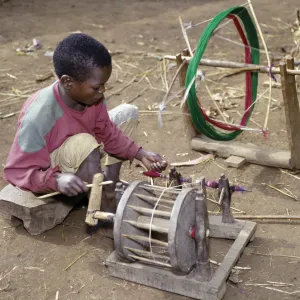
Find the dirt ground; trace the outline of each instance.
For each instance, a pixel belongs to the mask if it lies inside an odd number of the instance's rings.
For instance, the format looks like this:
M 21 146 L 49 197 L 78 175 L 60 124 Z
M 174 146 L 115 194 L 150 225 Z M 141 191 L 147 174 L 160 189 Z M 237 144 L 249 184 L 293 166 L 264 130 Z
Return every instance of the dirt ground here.
M 52 71 L 51 58 L 43 55 L 47 51 L 52 51 L 60 40 L 70 32 L 79 31 L 89 34 L 103 42 L 114 55 L 113 73 L 108 85 L 107 95 L 115 92 L 136 77 L 135 83 L 109 99 L 108 104 L 110 109 L 123 101 L 135 103 L 141 111 L 140 124 L 136 139 L 144 148 L 164 154 L 170 162 L 199 158 L 200 154 L 190 150 L 178 104 L 181 98 L 175 98 L 168 103 L 167 111 L 173 113 L 163 117 L 163 126 L 159 128 L 157 115 L 143 112 L 157 109 L 157 105 L 162 101 L 165 91 L 161 78 L 161 62 L 155 58 L 168 54 L 174 55 L 186 47 L 179 27 L 178 16 L 181 15 L 184 21 L 198 23 L 214 17 L 217 13 L 234 5 L 244 4 L 239 1 L 169 1 L 113 1 L 103 0 L 71 1 L 67 0 L 55 1 L 31 1 L 9 0 L 0 5 L 0 106 L 1 116 L 17 112 L 28 94 L 53 82 L 53 77 L 41 83 L 35 83 L 36 76 Z M 14 228 L 1 218 L 0 225 L 0 300 L 50 299 L 115 299 L 188 299 L 183 297 L 110 277 L 103 263 L 113 249 L 112 230 L 104 228 L 91 236 L 86 233 L 84 221 L 86 208 L 80 207 L 72 212 L 62 224 L 40 236 L 30 236 L 23 227 Z M 288 294 L 294 291 L 299 291 L 300 229 L 298 224 L 278 224 L 261 222 L 258 226 L 256 238 L 248 247 L 238 263 L 239 266 L 250 266 L 251 270 L 240 271 L 238 283 L 228 282 L 225 299 L 287 299 L 299 297 L 300 293 Z M 247 164 L 240 169 L 227 169 L 222 159 L 218 159 L 193 167 L 178 168 L 184 176 L 199 173 L 211 180 L 217 179 L 223 171 L 230 180 L 251 189 L 251 193 L 233 195 L 233 206 L 252 215 L 273 214 L 300 214 L 299 203 L 261 184 L 266 183 L 286 188 L 299 197 L 300 180 L 276 169 Z M 289 28 L 275 18 L 280 17 L 283 22 L 294 23 L 298 1 L 294 0 L 284 1 L 272 1 L 262 0 L 252 2 L 262 26 L 268 47 L 272 53 L 284 55 L 282 48 L 292 48 L 293 42 Z M 244 132 L 237 140 L 267 147 L 288 149 L 284 111 L 281 105 L 281 90 L 274 89 L 272 107 L 268 124 L 270 132 L 266 140 L 259 131 Z M 232 92 L 226 102 L 235 101 L 239 106 L 226 112 L 237 122 L 240 118 L 236 111 L 243 112 L 244 75 L 218 80 L 225 70 L 205 67 L 207 83 L 213 95 Z M 212 37 L 204 57 L 243 61 L 243 48 L 217 37 Z M 0 161 L 3 169 L 16 129 L 17 115 L 0 120 Z M 253 121 L 247 125 L 252 128 L 261 128 L 266 114 L 267 100 L 262 98 L 254 110 Z M 126 163 L 122 169 L 122 178 L 129 181 L 141 179 L 140 169 Z M 40 40 L 43 47 L 30 55 L 17 55 L 16 49 L 25 47 L 34 38 Z M 230 22 L 218 34 L 224 37 L 238 41 L 234 28 Z M 189 30 L 190 42 L 194 48 L 205 24 Z M 204 87 L 200 85 L 199 94 L 205 107 L 213 106 Z M 219 258 L 226 253 L 226 242 L 224 247 L 213 244 L 214 255 Z M 267 285 L 268 281 L 290 283 L 288 287 L 250 285 L 258 283 Z M 267 88 L 262 84 L 268 79 L 267 75 L 260 75 L 258 94 L 263 93 Z M 168 62 L 168 83 L 175 72 L 173 62 Z M 66 271 L 63 270 L 80 255 L 84 255 Z M 264 64 L 267 58 L 263 52 L 260 58 Z M 5 186 L 5 182 L 1 177 L 0 182 L 1 188 Z M 180 89 L 176 82 L 174 92 Z M 209 190 L 210 197 L 216 195 Z M 217 207 L 210 206 L 211 211 Z

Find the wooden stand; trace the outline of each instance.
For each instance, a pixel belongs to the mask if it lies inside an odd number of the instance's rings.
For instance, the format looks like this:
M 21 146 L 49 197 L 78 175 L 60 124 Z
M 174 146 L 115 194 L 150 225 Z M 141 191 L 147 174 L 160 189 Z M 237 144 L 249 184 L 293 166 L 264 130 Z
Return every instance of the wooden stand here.
M 272 73 L 281 74 L 281 83 L 286 119 L 286 126 L 290 149 L 289 151 L 285 151 L 271 148 L 266 148 L 234 142 L 223 142 L 217 141 L 201 136 L 192 137 L 191 142 L 191 149 L 198 151 L 202 151 L 214 154 L 224 158 L 230 157 L 233 155 L 244 158 L 247 162 L 266 166 L 290 169 L 300 169 L 300 116 L 295 77 L 300 71 L 294 69 L 294 58 L 288 57 L 286 63 L 282 62 L 279 68 L 273 68 Z M 200 60 L 200 65 L 221 66 L 229 68 L 241 68 L 241 64 L 232 62 L 207 60 Z M 269 71 L 269 67 L 250 65 L 252 72 L 258 72 L 265 73 Z M 178 65 L 180 60 L 185 59 L 188 63 L 191 58 L 186 56 L 182 57 L 177 55 L 175 59 L 173 56 L 165 56 L 166 59 L 176 60 Z M 193 132 L 191 128 L 193 126 L 190 117 L 188 122 L 185 116 L 185 125 L 189 123 L 189 132 Z M 187 71 L 183 69 L 180 81 L 182 86 Z M 249 71 L 249 69 L 242 71 Z
M 115 251 L 108 257 L 105 263 L 111 276 L 131 281 L 156 288 L 196 299 L 215 300 L 222 299 L 226 291 L 226 281 L 232 269 L 238 260 L 244 249 L 255 233 L 256 228 L 256 224 L 252 222 L 237 221 L 233 224 L 223 224 L 221 216 L 209 216 L 210 230 L 210 237 L 230 239 L 235 239 L 235 241 L 224 258 L 224 260 L 214 273 L 210 281 L 206 282 L 197 281 L 192 276 L 176 272 L 169 268 L 142 264 L 138 262 L 130 263 L 124 261 L 117 256 Z

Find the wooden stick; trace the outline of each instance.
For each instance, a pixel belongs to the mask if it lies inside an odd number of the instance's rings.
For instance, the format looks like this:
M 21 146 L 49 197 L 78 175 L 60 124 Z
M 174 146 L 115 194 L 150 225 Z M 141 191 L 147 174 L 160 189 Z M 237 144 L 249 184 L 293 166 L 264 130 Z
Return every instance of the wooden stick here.
M 149 242 L 149 237 L 142 236 L 136 235 L 134 235 L 122 234 L 122 237 L 128 238 L 133 240 Z M 167 242 L 163 242 L 163 241 L 151 238 L 150 240 L 152 244 L 156 244 L 164 247 L 168 247 L 168 243 Z
M 20 113 L 22 111 L 15 111 L 17 112 L 13 112 L 2 116 L 0 116 L 0 119 L 5 119 L 16 115 Z
M 286 119 L 286 128 L 290 147 L 291 151 L 291 165 L 299 170 L 300 167 L 300 158 L 299 154 L 300 148 L 300 117 L 299 104 L 297 94 L 296 84 L 295 77 L 287 74 L 287 68 L 294 69 L 294 63 L 293 58 L 289 57 L 287 60 L 287 64 L 283 63 L 280 64 L 281 76 L 282 92 L 283 96 Z
M 134 226 L 138 228 L 143 229 L 149 230 L 150 228 L 150 224 L 146 224 L 139 222 L 137 222 L 129 220 L 123 220 L 123 222 L 125 222 Z M 151 226 L 151 230 L 154 231 L 162 233 L 168 233 L 168 228 L 165 228 L 157 226 L 152 224 Z
M 278 220 L 282 219 L 283 220 L 300 220 L 300 214 L 299 216 L 297 215 L 241 215 L 234 217 L 237 219 L 258 219 L 256 220 L 262 219 L 271 220 L 273 219 Z
M 85 255 L 86 255 L 88 251 L 86 251 L 78 257 L 63 270 L 65 271 L 67 270 L 74 264 L 81 258 Z
M 154 264 L 161 266 L 168 267 L 168 268 L 172 268 L 172 266 L 170 264 L 164 263 L 157 261 L 153 260 L 138 256 L 134 255 L 127 255 L 130 257 L 134 258 L 134 259 L 149 263 Z
M 269 184 L 263 183 L 261 184 L 264 185 L 265 185 L 277 191 L 286 196 L 287 196 L 292 199 L 296 201 L 298 201 L 298 199 L 283 191 Z
M 291 258 L 295 258 L 300 260 L 300 257 L 298 256 L 283 255 L 277 254 L 278 255 L 274 254 L 266 254 L 258 252 L 252 252 L 252 254 L 263 256 L 267 256 L 282 257 Z
M 141 255 L 143 256 L 156 258 L 161 259 L 169 260 L 171 259 L 167 256 L 154 253 L 149 252 L 151 251 L 146 251 L 138 249 L 127 247 L 123 247 L 126 249 Z
M 182 19 L 180 15 L 179 17 L 179 21 L 183 36 L 189 51 L 191 57 L 193 57 L 193 52 L 190 45 L 186 31 L 183 25 Z
M 232 207 L 230 207 L 231 209 L 241 213 L 245 214 L 245 212 L 236 208 Z M 219 202 L 216 201 L 210 198 L 207 198 L 208 201 L 212 201 L 211 202 L 219 205 Z
M 58 195 L 62 194 L 59 192 L 55 192 L 47 194 L 37 197 L 39 199 L 44 199 Z M 102 186 L 105 185 L 113 184 L 113 181 L 105 181 L 101 183 Z M 89 188 L 93 186 L 93 184 L 88 184 L 85 186 Z
M 233 269 L 240 270 L 251 270 L 251 267 L 244 267 L 234 266 Z M 210 259 L 209 262 L 216 265 L 220 266 L 222 264 L 215 261 Z
M 203 59 L 205 58 L 201 59 L 199 65 L 215 67 L 228 68 L 247 68 L 245 72 L 249 71 L 263 73 L 268 73 L 270 72 L 270 68 L 268 66 L 251 64 L 241 63 L 230 61 L 221 60 L 209 59 Z M 294 75 L 300 75 L 300 70 L 287 69 L 287 74 Z M 280 74 L 280 69 L 279 67 L 275 67 L 271 69 L 272 73 L 273 74 Z M 176 60 L 176 56 L 170 55 L 166 55 L 165 58 L 169 60 Z M 187 61 L 188 63 L 192 60 L 190 56 L 182 56 L 182 59 Z
M 131 205 L 127 205 L 127 207 L 131 208 L 138 212 L 142 214 L 149 215 L 159 216 L 164 217 L 171 217 L 171 213 L 169 212 L 159 210 L 155 210 L 147 208 L 136 206 Z
M 135 193 L 134 195 L 141 199 L 146 201 L 155 202 L 155 203 L 158 202 L 158 197 L 154 197 L 141 194 L 139 194 Z M 172 204 L 174 204 L 174 200 L 169 200 L 162 198 L 159 201 L 159 203 L 168 204 L 174 205 Z
M 283 170 L 284 169 L 280 169 L 281 172 L 291 176 L 299 180 L 300 180 L 300 177 L 294 175 L 288 172 Z

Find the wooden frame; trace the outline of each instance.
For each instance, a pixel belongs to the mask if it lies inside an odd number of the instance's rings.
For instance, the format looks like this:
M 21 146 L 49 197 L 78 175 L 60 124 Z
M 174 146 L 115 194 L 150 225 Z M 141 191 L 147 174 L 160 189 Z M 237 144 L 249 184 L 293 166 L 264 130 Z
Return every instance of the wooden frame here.
M 232 269 L 240 257 L 248 242 L 253 239 L 256 228 L 256 223 L 248 221 L 237 221 L 232 224 L 226 224 L 222 222 L 222 216 L 209 216 L 210 237 L 229 239 L 234 239 L 235 241 L 227 253 L 221 265 L 217 268 L 212 277 L 208 282 L 200 282 L 194 279 L 192 275 L 193 271 L 187 275 L 176 272 L 171 269 L 162 267 L 144 264 L 138 262 L 130 263 L 119 258 L 115 251 L 108 257 L 105 263 L 110 275 L 116 277 L 170 292 L 197 299 L 214 300 L 222 299 L 226 291 L 226 281 Z
M 286 62 L 281 62 L 280 66 L 272 69 L 272 73 L 281 75 L 281 85 L 286 118 L 286 126 L 290 150 L 286 151 L 284 150 L 262 147 L 234 142 L 222 142 L 213 140 L 196 134 L 191 121 L 188 121 L 186 115 L 184 117 L 184 123 L 189 133 L 195 133 L 191 136 L 191 149 L 198 151 L 202 151 L 214 154 L 224 158 L 227 158 L 233 155 L 243 157 L 247 162 L 262 165 L 273 167 L 277 167 L 289 169 L 300 169 L 300 116 L 299 105 L 296 86 L 295 76 L 300 74 L 300 70 L 294 70 L 294 58 L 288 57 Z M 240 68 L 241 72 L 249 71 L 254 72 L 266 73 L 270 72 L 270 68 L 265 66 L 258 65 L 244 64 L 227 61 L 222 61 L 206 59 L 201 59 L 200 65 L 219 67 L 236 68 Z M 192 57 L 178 55 L 175 56 L 166 55 L 165 59 L 176 60 L 177 64 L 184 59 L 189 62 Z M 184 79 L 186 75 L 187 68 L 182 68 L 180 76 L 180 85 L 184 88 Z

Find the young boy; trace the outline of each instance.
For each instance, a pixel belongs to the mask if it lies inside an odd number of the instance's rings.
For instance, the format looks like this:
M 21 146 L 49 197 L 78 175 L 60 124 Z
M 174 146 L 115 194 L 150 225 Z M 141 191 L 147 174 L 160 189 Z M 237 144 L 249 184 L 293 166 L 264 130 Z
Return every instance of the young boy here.
M 138 108 L 128 104 L 123 104 L 108 112 L 106 107 L 104 94 L 105 90 L 105 84 L 110 77 L 112 70 L 111 56 L 105 47 L 95 39 L 85 34 L 73 34 L 60 42 L 54 53 L 53 59 L 55 71 L 59 80 L 50 86 L 39 91 L 26 101 L 19 116 L 17 132 L 4 169 L 4 176 L 7 181 L 19 188 L 37 193 L 45 193 L 51 191 L 58 191 L 68 196 L 75 196 L 87 191 L 84 181 L 91 184 L 94 173 L 104 172 L 105 180 L 113 180 L 115 184 L 119 180 L 120 169 L 123 160 L 139 160 L 149 169 L 155 169 L 160 171 L 166 168 L 167 162 L 158 154 L 147 151 L 137 145 L 130 137 L 136 128 L 138 121 Z M 100 160 L 104 155 L 104 150 L 107 154 L 104 171 L 101 167 Z M 105 189 L 108 194 L 113 192 L 115 185 L 111 185 Z

